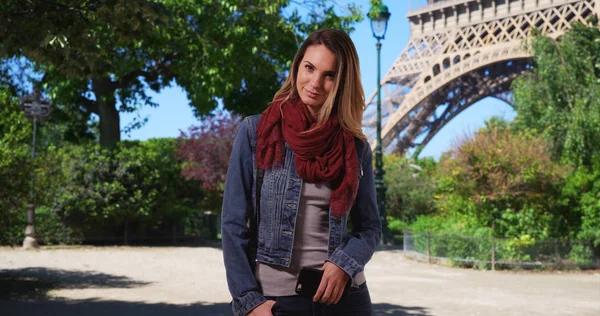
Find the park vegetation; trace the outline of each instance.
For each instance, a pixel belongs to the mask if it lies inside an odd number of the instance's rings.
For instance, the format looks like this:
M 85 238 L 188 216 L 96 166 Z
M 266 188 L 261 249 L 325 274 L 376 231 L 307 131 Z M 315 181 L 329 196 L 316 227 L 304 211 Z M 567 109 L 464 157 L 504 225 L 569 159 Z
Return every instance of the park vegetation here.
M 123 243 L 135 236 L 180 235 L 190 231 L 201 236 L 204 231 L 193 228 L 202 223 L 201 214 L 219 212 L 226 162 L 238 116 L 218 121 L 217 107 L 241 116 L 262 111 L 282 83 L 296 51 L 305 36 L 317 28 L 328 27 L 352 32 L 354 23 L 365 17 L 356 5 L 337 1 L 241 0 L 214 1 L 178 0 L 92 0 L 18 1 L 0 2 L 0 228 L 0 244 L 18 244 L 22 240 L 27 204 L 31 202 L 30 192 L 32 176 L 36 179 L 34 187 L 38 234 L 42 242 L 66 242 L 120 237 Z M 121 133 L 143 126 L 147 118 L 139 118 L 121 129 L 119 113 L 134 112 L 145 106 L 157 106 L 150 95 L 170 86 L 180 86 L 186 93 L 195 114 L 202 122 L 199 127 L 192 127 L 178 139 L 158 139 L 141 142 L 120 140 Z M 31 125 L 19 109 L 19 97 L 31 91 L 35 86 L 55 105 L 51 117 L 38 126 L 37 159 L 31 159 Z M 227 130 L 210 129 L 229 122 Z
M 600 141 L 597 135 L 600 131 L 600 31 L 593 20 L 591 27 L 576 23 L 570 32 L 557 41 L 535 33 L 528 47 L 534 55 L 532 71 L 514 81 L 512 87 L 517 116 L 513 123 L 494 118 L 486 122 L 485 127 L 461 140 L 436 163 L 424 159 L 387 158 L 395 162 L 386 165 L 388 204 L 395 206 L 391 208 L 390 229 L 399 234 L 403 229 L 442 236 L 459 236 L 476 238 L 477 242 L 467 239 L 438 238 L 430 250 L 444 253 L 445 258 L 461 253 L 459 257 L 476 260 L 490 260 L 490 238 L 503 239 L 496 249 L 498 260 L 525 261 L 545 260 L 534 254 L 552 243 L 553 260 L 591 264 L 600 258 Z M 422 237 L 415 246 L 424 253 L 424 245 Z M 410 166 L 422 166 L 417 169 Z
M 214 218 L 219 215 L 229 154 L 241 117 L 262 111 L 281 83 L 296 48 L 307 33 L 324 25 L 352 31 L 352 25 L 362 17 L 355 5 L 340 8 L 336 1 L 306 1 L 310 12 L 301 16 L 290 1 L 73 1 L 53 1 L 4 1 L 0 8 L 0 244 L 19 244 L 23 239 L 27 205 L 31 200 L 31 178 L 35 178 L 36 229 L 41 243 L 119 242 L 127 243 L 140 238 L 147 241 L 187 237 L 216 238 Z M 439 237 L 431 247 L 450 256 L 459 252 L 473 259 L 486 260 L 492 239 L 505 241 L 497 246 L 498 260 L 538 261 L 523 248 L 553 240 L 555 246 L 566 244 L 564 259 L 585 264 L 600 259 L 600 110 L 600 31 L 593 20 L 591 25 L 575 24 L 571 31 L 557 41 L 536 33 L 526 47 L 533 53 L 532 70 L 512 83 L 517 118 L 510 123 L 493 117 L 483 128 L 465 137 L 439 159 L 386 155 L 384 164 L 389 228 L 398 237 L 406 230 L 440 236 L 462 236 L 468 243 Z M 147 92 L 158 92 L 172 84 L 184 88 L 200 123 L 174 139 L 120 141 L 119 113 L 136 111 L 142 106 L 156 106 Z M 38 157 L 31 158 L 32 127 L 19 108 L 19 98 L 35 84 L 57 106 L 50 118 L 38 128 Z M 42 19 L 27 19 L 41 10 L 47 12 Z M 142 127 L 143 118 L 124 129 Z M 417 239 L 414 247 L 424 247 L 423 239 Z M 219 101 L 225 111 L 215 110 Z

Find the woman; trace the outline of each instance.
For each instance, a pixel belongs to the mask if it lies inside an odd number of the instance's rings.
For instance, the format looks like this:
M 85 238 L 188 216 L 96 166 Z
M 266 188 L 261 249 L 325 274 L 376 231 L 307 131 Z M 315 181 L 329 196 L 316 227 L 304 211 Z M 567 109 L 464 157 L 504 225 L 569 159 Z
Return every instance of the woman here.
M 289 75 L 269 106 L 260 116 L 246 118 L 239 129 L 234 143 L 225 185 L 222 219 L 223 252 L 229 289 L 233 297 L 232 306 L 234 315 L 371 315 L 371 304 L 363 270 L 379 243 L 381 225 L 376 206 L 371 150 L 361 129 L 364 95 L 361 83 L 357 52 L 349 36 L 342 31 L 323 29 L 312 34 L 303 42 L 294 59 Z M 312 300 L 295 294 L 296 277 L 303 266 L 323 269 L 323 276 Z M 347 218 L 352 224 L 352 235 L 347 232 Z M 250 246 L 256 240 L 256 250 Z M 343 289 L 351 285 L 346 295 Z M 253 229 L 254 220 L 258 229 Z

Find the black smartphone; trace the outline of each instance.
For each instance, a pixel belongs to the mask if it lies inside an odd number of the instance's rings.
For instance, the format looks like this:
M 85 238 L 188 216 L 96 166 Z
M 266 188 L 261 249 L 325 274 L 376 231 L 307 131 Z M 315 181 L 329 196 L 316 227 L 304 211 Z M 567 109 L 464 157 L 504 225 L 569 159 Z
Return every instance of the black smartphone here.
M 311 299 L 314 297 L 319 286 L 323 275 L 323 270 L 307 267 L 302 267 L 299 274 L 295 290 L 298 295 Z M 350 287 L 350 282 L 348 282 L 345 287 L 342 297 L 343 299 L 347 294 Z
M 302 267 L 298 276 L 295 290 L 298 295 L 308 298 L 312 300 L 317 291 L 321 281 L 323 274 L 323 270 L 307 267 Z

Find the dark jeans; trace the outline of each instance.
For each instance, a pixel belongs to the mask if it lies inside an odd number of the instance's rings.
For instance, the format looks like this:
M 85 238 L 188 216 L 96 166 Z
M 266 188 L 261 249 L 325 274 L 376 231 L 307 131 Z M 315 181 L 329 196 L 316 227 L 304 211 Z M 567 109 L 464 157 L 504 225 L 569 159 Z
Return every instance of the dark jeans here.
M 313 303 L 312 300 L 299 296 L 265 297 L 269 300 L 275 300 L 276 302 L 273 306 L 272 310 L 273 316 L 363 316 L 371 316 L 371 301 L 366 282 L 358 287 L 351 287 L 347 295 L 340 300 L 336 305 L 327 305 L 320 303 Z

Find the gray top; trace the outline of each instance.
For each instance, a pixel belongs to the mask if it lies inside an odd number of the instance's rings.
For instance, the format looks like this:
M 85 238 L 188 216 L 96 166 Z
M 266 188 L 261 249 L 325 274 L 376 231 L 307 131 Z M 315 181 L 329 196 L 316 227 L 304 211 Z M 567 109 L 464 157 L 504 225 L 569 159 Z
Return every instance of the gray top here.
M 321 269 L 327 257 L 329 226 L 329 203 L 332 191 L 329 182 L 315 184 L 304 182 L 298 208 L 294 238 L 293 251 L 289 268 L 276 265 L 271 265 L 258 261 L 256 265 L 256 277 L 262 288 L 264 296 L 287 296 L 296 295 L 295 290 L 296 281 L 301 267 L 309 267 Z M 364 276 L 362 272 L 355 279 L 354 284 L 360 284 L 364 282 Z

